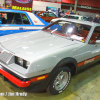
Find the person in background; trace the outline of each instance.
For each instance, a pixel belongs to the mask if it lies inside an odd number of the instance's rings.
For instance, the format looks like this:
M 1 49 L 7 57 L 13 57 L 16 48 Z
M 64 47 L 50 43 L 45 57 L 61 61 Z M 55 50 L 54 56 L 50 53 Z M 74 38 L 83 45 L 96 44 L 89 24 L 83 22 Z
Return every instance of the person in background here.
M 95 15 L 97 16 L 93 19 L 93 22 L 98 23 L 99 23 L 99 15 Z
M 59 17 L 63 17 L 64 15 L 64 11 L 60 11 L 59 13 Z
M 93 22 L 91 21 L 93 21 L 93 17 L 91 16 L 90 15 L 87 19 L 87 21 Z
M 99 16 L 99 24 L 100 22 L 100 14 Z
M 73 9 L 70 13 L 71 14 L 75 14 Z
M 67 16 L 69 13 L 69 9 L 66 13 Z

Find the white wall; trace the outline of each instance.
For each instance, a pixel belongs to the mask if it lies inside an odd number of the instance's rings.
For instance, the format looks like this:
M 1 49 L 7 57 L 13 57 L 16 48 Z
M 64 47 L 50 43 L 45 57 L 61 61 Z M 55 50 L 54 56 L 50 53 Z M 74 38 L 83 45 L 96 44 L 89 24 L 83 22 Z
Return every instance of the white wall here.
M 46 11 L 46 8 L 47 6 L 52 7 L 61 8 L 61 4 L 57 3 L 44 2 L 38 1 L 33 1 L 33 5 L 32 10 L 35 10 Z
M 4 3 L 5 5 L 5 0 L 0 0 L 1 7 L 2 6 L 3 6 Z

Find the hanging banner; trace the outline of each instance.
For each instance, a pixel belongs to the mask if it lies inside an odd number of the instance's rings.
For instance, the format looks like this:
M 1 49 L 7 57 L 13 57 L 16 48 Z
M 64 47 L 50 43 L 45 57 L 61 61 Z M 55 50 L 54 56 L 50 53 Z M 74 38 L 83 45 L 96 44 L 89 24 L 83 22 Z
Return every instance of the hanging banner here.
M 12 9 L 16 10 L 20 10 L 25 11 L 32 12 L 32 8 L 33 0 L 12 0 Z
M 100 0 L 78 0 L 77 4 L 80 5 L 87 6 L 96 7 L 100 7 Z M 62 0 L 62 3 L 66 3 L 75 4 L 75 0 Z
M 5 0 L 5 8 L 7 8 L 11 9 L 12 4 L 12 0 Z
M 47 2 L 56 3 L 60 3 L 61 5 L 61 0 L 32 0 L 34 1 L 38 1 Z

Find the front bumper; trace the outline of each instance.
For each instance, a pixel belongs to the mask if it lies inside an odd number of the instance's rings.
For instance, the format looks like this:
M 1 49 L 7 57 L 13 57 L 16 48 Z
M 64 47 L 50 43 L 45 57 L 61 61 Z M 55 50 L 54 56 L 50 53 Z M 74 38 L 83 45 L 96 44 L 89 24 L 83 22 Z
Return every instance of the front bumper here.
M 32 84 L 36 84 L 35 85 L 39 83 L 41 83 L 41 81 L 46 79 L 48 75 L 48 74 L 43 75 L 41 76 L 30 78 L 23 78 L 20 76 L 19 76 L 13 72 L 9 70 L 1 65 L 0 66 L 0 74 L 4 76 L 4 77 L 15 85 L 22 88 L 26 88 L 31 86 Z
M 4 69 L 0 68 L 0 74 L 1 74 L 5 77 L 10 81 L 16 85 L 20 87 L 26 87 L 30 86 L 30 82 L 32 81 L 28 80 L 30 81 L 23 81 L 17 78 L 6 71 Z

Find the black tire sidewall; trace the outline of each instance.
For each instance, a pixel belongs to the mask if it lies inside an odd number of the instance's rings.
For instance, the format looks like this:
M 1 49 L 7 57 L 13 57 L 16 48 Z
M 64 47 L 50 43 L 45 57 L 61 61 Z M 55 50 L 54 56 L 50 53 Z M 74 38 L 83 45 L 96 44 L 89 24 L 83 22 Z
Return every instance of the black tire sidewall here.
M 52 79 L 48 87 L 47 91 L 51 94 L 56 95 L 61 93 L 65 90 L 69 83 L 71 78 L 71 72 L 69 68 L 67 67 L 63 67 L 59 69 Z M 68 79 L 67 84 L 63 87 L 64 88 L 59 91 L 56 90 L 55 87 L 53 87 L 54 82 L 57 76 L 60 72 L 63 72 L 61 71 L 69 73 L 68 74 Z

